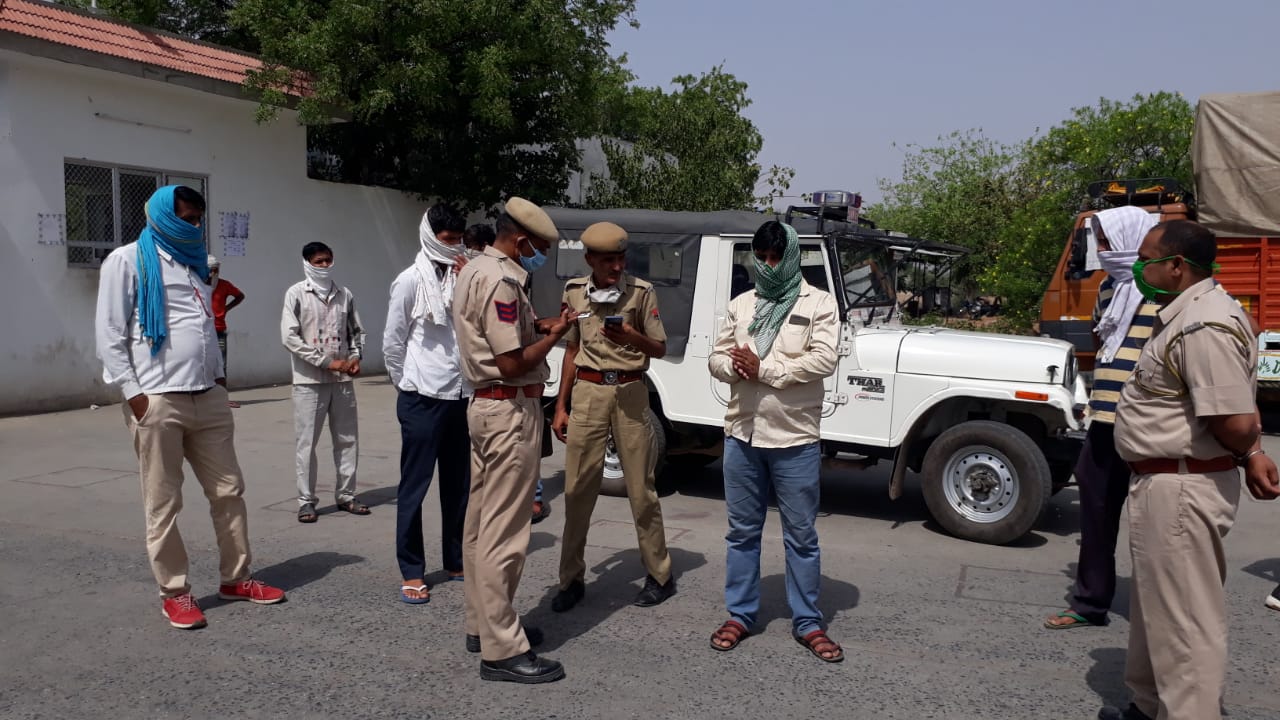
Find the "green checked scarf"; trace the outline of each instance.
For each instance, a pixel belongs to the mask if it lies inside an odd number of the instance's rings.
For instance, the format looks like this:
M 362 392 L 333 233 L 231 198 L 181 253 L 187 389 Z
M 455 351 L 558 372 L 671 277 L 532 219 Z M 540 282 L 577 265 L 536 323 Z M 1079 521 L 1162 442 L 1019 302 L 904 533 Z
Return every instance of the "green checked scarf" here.
M 754 337 L 758 356 L 763 359 L 768 353 L 777 335 L 793 308 L 799 296 L 802 280 L 800 269 L 800 251 L 796 229 L 783 223 L 787 238 L 787 244 L 780 263 L 773 269 L 757 258 L 755 262 L 757 300 L 752 321 L 747 332 Z

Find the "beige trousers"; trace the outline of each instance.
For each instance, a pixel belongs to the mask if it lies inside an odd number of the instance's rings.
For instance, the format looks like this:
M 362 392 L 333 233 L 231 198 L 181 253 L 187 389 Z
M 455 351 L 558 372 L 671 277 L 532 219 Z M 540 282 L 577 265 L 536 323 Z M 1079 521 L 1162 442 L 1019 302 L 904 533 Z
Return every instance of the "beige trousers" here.
M 565 519 L 560 568 L 560 588 L 585 578 L 584 556 L 588 530 L 601 485 L 606 441 L 611 427 L 624 474 L 642 561 L 649 575 L 664 585 L 672 575 L 660 504 L 655 485 L 654 433 L 662 430 L 650 426 L 647 412 L 649 405 L 648 391 L 643 381 L 614 386 L 607 386 L 579 380 L 573 386 L 572 407 L 566 438 L 565 473 Z
M 466 599 L 466 633 L 480 636 L 483 661 L 504 660 L 527 652 L 530 647 L 513 602 L 524 567 L 530 536 L 532 502 L 539 474 L 543 414 L 539 399 L 521 396 L 510 400 L 475 398 L 470 403 L 467 416 L 471 439 L 471 483 L 463 535 L 464 588 Z
M 250 560 L 243 478 L 234 449 L 234 425 L 225 387 L 219 386 L 197 395 L 174 393 L 148 396 L 148 407 L 141 419 L 135 419 L 127 402 L 122 406 L 139 461 L 143 504 L 146 517 L 146 543 L 150 564 L 163 598 L 189 593 L 187 554 L 176 521 L 182 508 L 183 460 L 188 461 L 208 501 L 219 549 L 221 582 L 227 584 L 248 579 Z
M 1227 657 L 1227 620 L 1224 587 L 1226 572 L 1224 539 L 1233 524 L 1240 496 L 1240 477 L 1237 470 L 1206 474 L 1165 474 L 1133 476 L 1128 503 L 1133 574 L 1130 617 L 1130 638 L 1125 675 L 1137 708 L 1156 720 L 1219 720 Z

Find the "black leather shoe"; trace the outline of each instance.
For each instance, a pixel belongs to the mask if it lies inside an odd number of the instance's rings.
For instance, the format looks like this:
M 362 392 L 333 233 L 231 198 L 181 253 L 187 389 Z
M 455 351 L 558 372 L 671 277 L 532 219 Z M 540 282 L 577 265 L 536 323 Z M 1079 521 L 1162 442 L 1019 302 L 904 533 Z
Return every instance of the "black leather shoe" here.
M 634 601 L 634 605 L 641 607 L 652 607 L 660 604 L 676 594 L 676 584 L 673 576 L 664 584 L 659 584 L 652 576 L 647 576 L 644 586 Z
M 1124 711 L 1117 708 L 1108 706 L 1101 709 L 1098 714 L 1098 720 L 1153 720 L 1151 717 L 1142 712 L 1134 705 L 1130 704 Z
M 535 627 L 523 627 L 527 639 L 531 647 L 536 647 L 542 644 L 544 640 L 544 636 L 541 630 Z M 479 653 L 481 650 L 481 643 L 479 635 L 466 635 L 466 650 L 471 653 Z
M 538 657 L 532 651 L 502 661 L 481 661 L 480 676 L 483 680 L 512 682 L 526 684 L 535 684 L 553 682 L 566 677 L 562 664 L 556 661 Z
M 585 597 L 585 586 L 583 582 L 579 580 L 571 582 L 568 588 L 560 590 L 552 600 L 551 608 L 555 612 L 560 613 L 568 611 L 577 605 Z

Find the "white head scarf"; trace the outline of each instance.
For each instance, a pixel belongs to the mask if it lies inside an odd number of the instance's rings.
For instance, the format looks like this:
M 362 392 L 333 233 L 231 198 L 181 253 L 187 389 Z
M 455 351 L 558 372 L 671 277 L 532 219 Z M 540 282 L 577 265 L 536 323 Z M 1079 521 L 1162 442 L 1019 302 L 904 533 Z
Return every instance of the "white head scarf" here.
M 1103 270 L 1114 280 L 1114 293 L 1109 306 L 1097 323 L 1095 331 L 1103 343 L 1099 362 L 1110 363 L 1123 343 L 1135 314 L 1143 300 L 1133 279 L 1132 266 L 1138 257 L 1138 250 L 1146 234 L 1159 222 L 1157 216 L 1132 205 L 1100 211 L 1094 217 L 1102 227 L 1111 249 L 1097 252 Z
M 308 261 L 304 259 L 303 262 L 304 273 L 307 279 L 315 286 L 327 295 L 331 293 L 333 289 L 332 270 L 332 264 L 328 267 L 321 268 L 313 265 Z
M 415 268 L 419 277 L 419 281 L 412 314 L 414 318 L 442 326 L 448 323 L 447 315 L 452 303 L 457 273 L 455 267 L 456 260 L 466 254 L 464 244 L 448 245 L 438 240 L 428 221 L 428 215 L 424 212 L 419 228 L 420 250 L 415 259 Z M 435 264 L 445 267 L 443 280 L 437 275 Z

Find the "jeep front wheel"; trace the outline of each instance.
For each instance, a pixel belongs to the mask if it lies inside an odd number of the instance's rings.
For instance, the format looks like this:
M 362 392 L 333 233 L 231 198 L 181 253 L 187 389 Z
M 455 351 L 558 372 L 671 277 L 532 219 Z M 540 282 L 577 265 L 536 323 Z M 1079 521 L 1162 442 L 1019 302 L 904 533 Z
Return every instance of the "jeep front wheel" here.
M 1051 472 L 1042 451 L 1025 433 L 1011 426 L 991 421 L 969 421 L 949 429 L 936 438 L 925 455 L 923 466 L 923 494 L 932 517 L 948 532 L 963 539 L 990 544 L 1005 544 L 1021 538 L 1033 527 L 1047 506 L 1051 495 Z

